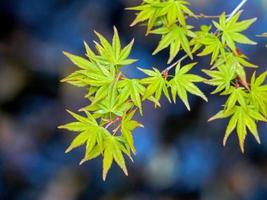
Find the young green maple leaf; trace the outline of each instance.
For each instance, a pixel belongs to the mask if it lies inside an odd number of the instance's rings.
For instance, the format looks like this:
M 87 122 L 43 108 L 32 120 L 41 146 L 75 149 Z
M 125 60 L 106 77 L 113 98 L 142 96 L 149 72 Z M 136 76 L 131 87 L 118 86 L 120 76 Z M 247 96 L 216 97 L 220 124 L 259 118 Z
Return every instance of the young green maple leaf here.
M 245 108 L 247 107 L 247 103 L 248 93 L 246 93 L 245 88 L 241 87 L 236 88 L 236 87 L 231 86 L 229 89 L 222 93 L 224 95 L 230 95 L 227 100 L 225 104 L 225 110 L 227 111 L 231 110 L 235 107 L 237 103 L 242 107 Z
M 74 113 L 70 111 L 68 111 L 74 118 L 79 121 L 75 122 L 69 123 L 65 125 L 59 126 L 59 128 L 65 129 L 79 133 L 74 139 L 71 144 L 66 151 L 66 154 L 75 148 L 85 145 L 86 149 L 84 158 L 81 160 L 80 165 L 87 161 L 102 155 L 103 157 L 103 179 L 105 180 L 108 172 L 112 164 L 113 160 L 117 163 L 127 176 L 127 171 L 123 155 L 123 153 L 127 155 L 131 160 L 130 149 L 124 143 L 124 139 L 119 136 L 115 136 L 110 134 L 108 130 L 98 125 L 97 121 L 94 118 L 89 112 L 86 112 L 87 117 L 82 116 Z M 126 122 L 126 126 L 129 130 L 133 130 L 130 128 L 135 128 L 128 116 Z
M 80 70 L 73 73 L 67 77 L 62 80 L 62 82 L 67 82 L 76 86 L 80 86 L 81 85 L 82 87 L 87 86 L 91 86 L 100 87 L 102 86 L 111 84 L 115 77 L 115 73 L 111 72 L 107 75 L 108 74 L 103 74 L 100 70 L 96 72 L 92 72 L 88 70 Z
M 123 140 L 120 139 L 120 137 L 111 135 L 104 140 L 104 145 L 103 164 L 103 179 L 105 182 L 108 173 L 114 160 L 123 171 L 126 174 L 124 175 L 128 175 L 128 172 L 126 167 L 125 160 L 123 154 L 124 153 L 129 156 L 129 152 L 128 150 L 122 142 Z
M 96 120 L 94 119 L 90 113 L 86 112 L 87 118 L 80 115 L 74 113 L 68 110 L 66 111 L 71 115 L 77 120 L 78 120 L 77 122 L 67 123 L 69 124 L 59 126 L 59 128 L 66 129 L 70 131 L 79 132 L 85 131 L 86 130 L 91 127 L 95 127 L 99 125 L 98 124 Z
M 234 52 L 229 52 L 225 51 L 225 54 L 219 56 L 214 64 L 211 69 L 214 69 L 221 65 L 226 65 L 230 68 L 235 68 L 237 71 L 239 66 L 243 68 L 258 68 L 258 66 L 252 63 L 250 63 L 247 56 L 241 53 L 237 54 L 233 53 Z
M 104 116 L 111 114 L 113 114 L 120 117 L 128 110 L 133 107 L 133 103 L 131 102 L 121 102 L 119 99 L 118 82 L 117 78 L 116 80 L 114 80 L 113 84 L 109 85 L 109 87 L 105 97 L 101 100 L 99 101 L 95 104 L 90 104 L 90 105 L 83 108 L 80 110 L 85 110 L 93 112 L 99 117 Z
M 180 25 L 185 26 L 186 24 L 186 15 L 193 16 L 194 16 L 194 14 L 187 6 L 191 4 L 188 1 L 184 0 L 170 0 L 166 2 L 163 3 L 165 3 L 164 7 L 167 17 L 168 24 L 169 26 L 177 22 L 178 21 Z
M 226 131 L 223 142 L 223 143 L 225 147 L 228 138 L 232 132 L 236 129 L 237 134 L 239 141 L 240 148 L 242 153 L 244 152 L 244 145 L 245 139 L 247 135 L 247 131 L 248 129 L 255 138 L 258 143 L 260 143 L 260 139 L 258 134 L 256 121 L 262 121 L 267 122 L 266 118 L 261 115 L 258 111 L 253 108 L 253 106 L 249 106 L 245 107 L 236 105 L 231 110 L 225 111 L 226 110 L 221 111 L 214 116 L 208 121 L 211 121 L 217 119 L 227 118 L 231 116 Z
M 86 59 L 82 57 L 71 54 L 67 52 L 63 52 L 64 55 L 69 58 L 71 62 L 81 70 L 78 70 L 71 74 L 67 77 L 60 81 L 65 82 L 67 82 L 78 87 L 83 87 L 89 84 L 85 83 L 86 75 L 83 73 L 89 72 L 98 74 L 99 72 L 99 70 L 95 64 Z
M 74 149 L 83 145 L 86 145 L 86 154 L 84 158 L 81 162 L 82 163 L 86 161 L 87 160 L 97 157 L 103 150 L 103 144 L 104 138 L 108 136 L 109 134 L 105 129 L 98 125 L 97 121 L 95 119 L 89 112 L 84 112 L 86 113 L 86 117 L 79 115 L 67 110 L 77 121 L 76 122 L 72 122 L 65 125 L 59 126 L 59 128 L 64 129 L 66 129 L 70 131 L 77 132 L 79 133 L 74 139 L 68 148 L 67 147 L 66 153 L 67 153 Z M 98 154 L 94 153 L 92 157 L 92 152 L 95 152 L 96 152 L 95 148 L 97 148 L 97 149 Z
M 193 57 L 188 37 L 194 37 L 194 34 L 190 29 L 194 28 L 191 26 L 179 27 L 179 26 L 175 24 L 169 28 L 167 27 L 162 27 L 151 31 L 151 33 L 156 34 L 162 35 L 162 38 L 159 43 L 153 54 L 154 55 L 166 48 L 170 47 L 170 50 L 168 64 L 172 61 L 182 48 L 191 59 L 193 58 Z
M 84 42 L 86 50 L 86 54 L 90 60 L 98 63 L 102 65 L 110 66 L 111 64 L 117 67 L 118 68 L 126 65 L 130 65 L 138 60 L 133 59 L 129 59 L 128 57 L 131 51 L 134 41 L 133 39 L 127 46 L 123 48 L 121 47 L 121 43 L 117 29 L 114 26 L 114 33 L 112 41 L 112 43 L 109 42 L 104 36 L 99 33 L 95 31 L 95 33 L 99 39 L 99 43 L 95 41 L 95 47 L 97 51 L 98 54 L 94 53 L 87 44 L 88 43 Z
M 101 115 L 109 114 L 113 114 L 117 116 L 123 116 L 123 114 L 133 107 L 133 104 L 130 102 L 126 102 L 119 104 L 118 101 L 119 103 L 118 98 L 117 100 L 111 103 L 106 100 L 102 102 L 99 105 L 99 109 L 94 113 Z
M 245 68 L 257 68 L 258 66 L 249 62 L 247 57 L 243 54 L 236 54 L 232 52 L 225 52 L 224 56 L 222 55 L 220 55 L 211 69 L 215 69 L 218 68 L 223 65 L 227 66 L 228 70 L 230 70 L 230 72 L 235 71 L 236 75 L 241 79 L 244 84 L 247 84 L 247 80 L 246 75 Z
M 135 19 L 132 23 L 131 26 L 133 26 L 137 24 L 142 22 L 146 22 L 147 24 L 147 34 L 149 34 L 153 27 L 157 26 L 161 24 L 162 24 L 165 19 L 167 20 L 167 25 L 170 26 L 174 24 L 178 21 L 182 26 L 186 26 L 186 19 L 185 15 L 194 16 L 194 13 L 188 8 L 189 2 L 188 2 L 184 0 L 169 0 L 165 1 L 155 0 L 145 0 L 142 5 L 134 7 L 128 8 L 128 10 L 131 10 L 138 11 L 137 15 Z
M 213 86 L 216 86 L 216 89 L 211 93 L 213 94 L 221 92 L 224 90 L 229 90 L 230 87 L 232 82 L 236 77 L 236 73 L 234 68 L 228 66 L 223 64 L 217 67 L 217 70 L 201 70 L 205 73 L 210 77 L 212 78 L 208 80 L 203 81 L 206 83 Z
M 212 27 L 213 26 L 209 26 L 204 25 L 200 26 L 200 30 L 194 32 L 195 36 L 191 39 L 190 44 L 191 45 L 193 46 L 192 52 L 196 52 L 198 50 L 204 45 L 200 43 L 202 42 L 201 41 L 206 38 L 206 37 L 211 35 L 210 32 L 210 31 Z
M 225 13 L 222 14 L 219 19 L 219 23 L 213 21 L 213 23 L 218 30 L 222 32 L 222 41 L 223 43 L 228 45 L 230 49 L 234 52 L 236 52 L 236 44 L 234 43 L 249 44 L 253 45 L 257 44 L 257 43 L 251 40 L 241 33 L 242 32 L 250 27 L 256 20 L 256 18 L 245 20 L 238 22 L 239 18 L 240 18 L 241 12 L 239 12 L 236 14 L 228 20 L 227 19 Z
M 217 36 L 213 34 L 209 34 L 200 40 L 199 39 L 199 43 L 200 43 L 205 46 L 203 50 L 197 55 L 200 56 L 205 56 L 210 54 L 212 55 L 210 64 L 213 64 L 216 60 L 220 54 L 223 55 L 225 54 L 225 49 L 223 45 Z
M 129 113 L 125 114 L 124 115 L 122 118 L 121 125 L 121 129 L 122 137 L 124 137 L 128 144 L 131 149 L 131 151 L 135 154 L 136 154 L 136 150 L 134 146 L 134 142 L 132 134 L 133 130 L 137 128 L 138 127 L 143 127 L 143 125 L 138 122 L 134 120 L 132 120 L 133 116 L 134 116 L 136 111 L 134 110 Z
M 64 55 L 68 57 L 73 64 L 82 69 L 74 72 L 62 80 L 62 82 L 67 82 L 73 85 L 80 87 L 89 86 L 93 86 L 100 87 L 104 85 L 108 85 L 114 80 L 115 76 L 115 68 L 112 64 L 109 68 L 103 67 L 103 66 L 79 56 L 74 55 L 66 52 L 64 52 Z
M 141 84 L 146 85 L 147 85 L 147 87 L 144 93 L 143 98 L 144 99 L 148 99 L 154 96 L 157 101 L 159 101 L 161 97 L 162 93 L 164 93 L 164 94 L 169 101 L 170 103 L 171 101 L 168 90 L 168 81 L 164 78 L 162 74 L 158 69 L 154 68 L 152 69 L 154 70 L 150 70 L 138 68 L 138 69 L 150 77 L 145 78 L 140 81 Z
M 152 1 L 144 1 L 144 3 L 142 5 L 134 7 L 126 8 L 129 10 L 131 10 L 138 11 L 137 15 L 135 19 L 132 23 L 131 26 L 134 26 L 139 23 L 143 22 L 147 22 L 147 35 L 153 27 L 158 23 L 158 18 L 166 14 L 161 10 L 165 7 L 162 6 L 162 2 L 159 1 L 161 0 L 153 0 L 155 1 L 150 0 Z
M 142 101 L 141 97 L 144 93 L 145 92 L 145 88 L 141 83 L 140 85 L 139 80 L 135 79 L 125 79 L 120 81 L 119 82 L 117 87 L 121 89 L 119 96 L 119 104 L 122 103 L 123 103 L 130 98 L 135 106 L 137 106 L 140 110 L 141 115 L 142 113 Z
M 182 67 L 180 63 L 176 66 L 176 70 L 174 78 L 169 81 L 169 86 L 171 89 L 171 91 L 174 103 L 176 103 L 177 94 L 189 111 L 190 109 L 190 105 L 189 105 L 187 92 L 200 97 L 206 101 L 208 101 L 206 97 L 194 83 L 199 82 L 203 82 L 205 79 L 201 77 L 193 74 L 189 74 L 186 72 L 188 72 L 198 63 L 194 63 L 186 65 Z
M 265 72 L 260 75 L 260 76 L 256 78 L 256 74 L 254 73 L 251 79 L 249 97 L 251 105 L 255 106 L 259 111 L 260 113 L 266 117 L 267 117 L 267 85 L 263 85 L 267 75 L 267 72 Z

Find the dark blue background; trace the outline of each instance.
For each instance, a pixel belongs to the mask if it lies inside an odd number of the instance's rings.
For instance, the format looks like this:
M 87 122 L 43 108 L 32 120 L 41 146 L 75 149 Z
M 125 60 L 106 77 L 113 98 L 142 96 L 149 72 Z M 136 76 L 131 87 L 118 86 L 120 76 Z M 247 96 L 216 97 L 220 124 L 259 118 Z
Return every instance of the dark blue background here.
M 134 13 L 123 9 L 137 4 L 141 1 L 122 0 L 0 0 L 0 199 L 7 200 L 83 200 L 201 200 L 267 200 L 267 124 L 259 124 L 262 144 L 258 146 L 252 136 L 247 137 L 245 155 L 241 155 L 235 133 L 230 137 L 227 147 L 223 149 L 222 142 L 226 121 L 207 123 L 207 119 L 219 110 L 225 99 L 217 96 L 209 96 L 211 88 L 204 85 L 200 86 L 209 97 L 209 102 L 205 103 L 200 99 L 190 96 L 192 111 L 188 112 L 180 101 L 173 106 L 163 100 L 161 109 L 154 110 L 151 104 L 145 104 L 144 117 L 140 120 L 145 125 L 145 129 L 138 129 L 135 133 L 137 152 L 134 163 L 128 162 L 129 177 L 125 177 L 116 165 L 112 168 L 105 183 L 101 178 L 101 160 L 90 161 L 82 166 L 77 165 L 83 154 L 84 148 L 76 150 L 69 154 L 63 154 L 74 135 L 57 130 L 56 126 L 71 120 L 64 109 L 76 110 L 87 103 L 83 98 L 84 91 L 65 84 L 60 84 L 59 80 L 75 69 L 62 54 L 63 50 L 80 55 L 84 54 L 83 39 L 91 45 L 96 38 L 93 33 L 94 29 L 111 38 L 113 24 L 118 28 L 124 45 L 134 37 L 136 41 L 131 57 L 140 59 L 138 63 L 125 69 L 127 74 L 133 77 L 140 77 L 141 73 L 136 70 L 137 66 L 148 68 L 153 67 L 166 68 L 167 50 L 155 56 L 151 56 L 151 52 L 156 46 L 159 38 L 154 36 L 144 37 L 144 27 L 129 28 L 129 24 L 134 19 Z M 266 71 L 267 61 L 267 50 L 264 46 L 267 41 L 254 36 L 267 31 L 267 0 L 248 0 L 242 18 L 258 17 L 258 21 L 245 33 L 251 38 L 259 42 L 259 46 L 240 46 L 241 50 L 247 54 L 253 62 L 263 67 L 259 71 Z M 224 11 L 230 12 L 239 4 L 239 0 L 191 0 L 194 12 L 216 15 Z M 194 72 L 201 74 L 200 69 L 208 67 L 208 59 L 202 59 Z M 192 23 L 197 27 L 201 24 L 210 24 L 209 20 L 193 20 Z

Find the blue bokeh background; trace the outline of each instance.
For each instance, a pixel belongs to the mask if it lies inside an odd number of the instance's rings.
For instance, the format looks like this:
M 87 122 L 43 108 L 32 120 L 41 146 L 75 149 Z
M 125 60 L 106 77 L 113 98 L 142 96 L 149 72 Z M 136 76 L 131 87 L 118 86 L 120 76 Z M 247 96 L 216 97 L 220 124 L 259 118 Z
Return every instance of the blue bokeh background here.
M 144 104 L 144 117 L 139 118 L 146 128 L 137 130 L 134 134 L 137 152 L 134 163 L 128 162 L 129 176 L 125 177 L 116 165 L 112 168 L 105 183 L 101 178 L 101 160 L 97 159 L 80 166 L 78 164 L 83 155 L 83 147 L 68 154 L 63 153 L 73 137 L 72 133 L 60 131 L 55 127 L 71 120 L 65 111 L 65 107 L 74 111 L 88 103 L 83 99 L 84 91 L 65 84 L 60 84 L 59 80 L 75 69 L 62 53 L 63 50 L 82 55 L 84 54 L 83 39 L 92 45 L 95 38 L 93 30 L 97 30 L 110 39 L 114 24 L 119 30 L 124 45 L 134 37 L 136 42 L 131 57 L 140 59 L 136 65 L 126 67 L 125 72 L 132 77 L 140 77 L 141 73 L 136 70 L 137 66 L 148 68 L 153 66 L 162 69 L 166 68 L 167 50 L 153 57 L 151 53 L 156 46 L 159 38 L 154 36 L 144 36 L 144 27 L 129 28 L 129 25 L 134 18 L 134 13 L 123 9 L 137 4 L 141 1 L 124 0 L 1 0 L 0 5 L 0 200 L 99 200 L 267 200 L 267 124 L 259 124 L 262 144 L 258 146 L 251 135 L 246 139 L 246 151 L 243 156 L 240 152 L 236 135 L 231 136 L 227 146 L 223 149 L 222 142 L 226 121 L 207 123 L 207 119 L 219 110 L 225 99 L 217 96 L 208 95 L 212 89 L 204 85 L 199 85 L 209 97 L 208 103 L 191 96 L 192 111 L 188 112 L 180 102 L 175 105 L 168 104 L 166 100 L 162 100 L 162 108 L 155 110 L 150 103 Z M 256 35 L 267 31 L 267 0 L 249 0 L 245 6 L 242 18 L 258 17 L 258 21 L 245 33 L 260 44 L 256 46 L 239 46 L 243 52 L 247 54 L 253 62 L 262 67 L 259 71 L 266 71 L 267 61 L 266 39 L 256 37 Z M 240 0 L 190 0 L 193 12 L 216 15 L 224 11 L 229 13 L 239 4 Z M 208 59 L 199 59 L 199 64 L 195 72 L 201 74 L 200 70 L 208 66 Z M 197 28 L 201 24 L 210 24 L 209 20 L 193 20 L 192 22 Z

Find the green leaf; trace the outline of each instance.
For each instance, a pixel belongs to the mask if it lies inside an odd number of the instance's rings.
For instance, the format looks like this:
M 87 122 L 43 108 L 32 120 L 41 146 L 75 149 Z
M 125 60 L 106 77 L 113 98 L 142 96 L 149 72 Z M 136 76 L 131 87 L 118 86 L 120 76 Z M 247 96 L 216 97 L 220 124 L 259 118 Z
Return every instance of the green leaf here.
M 216 89 L 211 93 L 213 94 L 221 92 L 224 90 L 228 91 L 230 88 L 232 82 L 236 77 L 235 69 L 226 65 L 221 65 L 216 69 L 218 70 L 201 70 L 205 73 L 210 77 L 212 78 L 208 80 L 205 80 L 205 83 L 210 84 L 208 85 L 216 86 Z
M 85 162 L 93 159 L 100 156 L 102 152 L 99 146 L 94 147 L 91 151 L 89 151 L 87 150 L 88 148 L 86 150 L 85 156 L 84 157 L 79 164 L 81 165 Z
M 99 43 L 95 41 L 95 47 L 97 51 L 98 55 L 93 52 L 85 42 L 85 44 L 87 55 L 91 61 L 93 61 L 97 63 L 101 66 L 113 66 L 120 67 L 124 66 L 129 65 L 137 61 L 138 60 L 132 59 L 127 58 L 130 54 L 134 41 L 133 39 L 126 47 L 122 48 L 122 47 L 118 31 L 115 26 L 114 28 L 114 33 L 111 44 L 104 36 L 99 33 L 95 31 L 100 43 Z
M 65 153 L 67 153 L 74 149 L 75 148 L 76 148 L 84 144 L 88 139 L 88 132 L 86 131 L 79 134 L 79 135 L 75 137 L 75 138 L 67 149 L 66 149 Z
M 253 45 L 257 44 L 257 43 L 251 40 L 244 35 L 240 33 L 249 28 L 256 20 L 256 18 L 242 21 L 238 22 L 241 12 L 236 13 L 231 19 L 227 21 L 226 18 L 225 13 L 224 13 L 220 16 L 219 23 L 213 21 L 213 23 L 218 30 L 222 32 L 222 41 L 223 43 L 228 45 L 230 49 L 234 52 L 236 52 L 236 44 L 234 43 L 249 44 Z
M 171 26 L 177 22 L 179 22 L 180 25 L 185 26 L 186 24 L 186 19 L 185 15 L 194 16 L 194 14 L 188 7 L 189 3 L 187 1 L 183 0 L 177 0 L 165 1 L 163 2 L 158 0 L 155 0 L 151 1 L 144 1 L 142 5 L 134 7 L 128 8 L 128 10 L 133 10 L 138 12 L 136 17 L 134 21 L 132 22 L 131 26 L 133 26 L 139 23 L 143 23 L 144 21 L 147 26 L 147 34 L 149 34 L 153 28 L 162 23 L 166 19 L 168 27 L 169 26 Z
M 220 111 L 216 114 L 210 118 L 209 119 L 208 121 L 210 122 L 214 120 L 221 119 L 223 119 L 231 116 L 235 111 L 235 106 L 233 109 L 229 110 L 222 110 Z
M 110 169 L 113 162 L 113 155 L 112 151 L 113 151 L 111 144 L 109 147 L 109 145 L 105 145 L 105 147 L 103 159 L 103 173 L 102 177 L 105 182 L 107 174 Z
M 72 150 L 85 144 L 86 142 L 86 155 L 93 151 L 96 145 L 98 145 L 99 150 L 103 149 L 102 144 L 105 137 L 109 134 L 106 130 L 99 126 L 97 122 L 93 116 L 88 112 L 84 112 L 86 113 L 86 117 L 76 114 L 70 111 L 67 111 L 77 120 L 79 121 L 75 122 L 72 122 L 68 124 L 60 126 L 59 128 L 61 128 L 76 132 L 80 132 L 75 138 L 69 147 L 67 148 L 66 153 L 70 152 Z M 86 156 L 82 162 L 83 162 L 89 158 L 92 158 L 89 156 L 90 157 Z
M 168 81 L 165 79 L 160 71 L 154 68 L 152 69 L 154 70 L 147 70 L 139 68 L 138 69 L 150 77 L 145 78 L 140 81 L 140 83 L 147 86 L 143 96 L 143 99 L 148 99 L 154 96 L 157 101 L 159 101 L 161 97 L 162 93 L 164 93 L 164 94 L 169 101 L 171 102 L 168 89 Z
M 232 111 L 221 111 L 216 115 L 212 118 L 214 119 L 218 119 L 231 117 L 227 126 L 225 136 L 223 142 L 223 143 L 225 147 L 228 138 L 234 130 L 236 130 L 239 141 L 240 148 L 243 153 L 244 151 L 244 145 L 245 139 L 247 135 L 247 131 L 248 129 L 255 138 L 258 143 L 260 143 L 260 139 L 258 134 L 256 122 L 259 121 L 267 121 L 264 117 L 251 106 L 244 107 L 237 105 L 230 110 Z
M 196 64 L 196 63 L 189 64 L 181 68 L 179 63 L 176 68 L 176 72 L 174 78 L 169 81 L 169 83 L 174 103 L 176 102 L 176 98 L 177 94 L 179 97 L 183 102 L 189 111 L 190 110 L 190 106 L 189 105 L 187 92 L 200 97 L 204 99 L 206 101 L 208 101 L 206 97 L 199 89 L 194 83 L 197 82 L 202 82 L 204 79 L 202 77 L 195 75 L 191 74 L 187 74 L 187 72 L 191 70 Z
M 230 110 L 237 105 L 237 103 L 242 107 L 246 108 L 247 106 L 247 104 L 246 99 L 248 95 L 247 94 L 244 90 L 245 89 L 241 87 L 239 88 L 232 87 L 227 91 L 228 92 L 223 94 L 226 94 L 230 93 L 230 95 L 227 101 L 226 102 L 225 106 L 226 110 Z
M 138 127 L 142 127 L 144 126 L 136 121 L 132 120 L 133 115 L 134 117 L 135 111 L 135 110 L 129 113 L 130 114 L 125 114 L 122 119 L 121 124 L 121 129 L 122 135 L 125 139 L 130 147 L 132 152 L 135 154 L 136 154 L 136 150 L 134 146 L 133 136 L 132 135 L 132 131 Z
M 234 130 L 237 125 L 238 119 L 238 112 L 235 112 L 235 114 L 233 116 L 230 120 L 227 126 L 225 134 L 223 141 L 223 145 L 226 146 L 226 141 L 227 143 L 228 138 L 230 135 Z
M 118 31 L 114 25 L 114 34 L 112 42 L 112 46 L 115 53 L 116 60 L 117 59 L 119 59 L 121 51 L 121 47 L 120 40 L 119 36 Z
M 205 46 L 205 47 L 202 51 L 202 52 L 197 55 L 200 56 L 205 56 L 210 54 L 212 55 L 210 64 L 213 64 L 219 56 L 220 54 L 223 55 L 225 54 L 225 50 L 223 45 L 216 35 L 210 34 L 208 35 L 207 35 L 199 41 L 201 44 Z
M 141 85 L 137 79 L 125 79 L 121 81 L 120 81 L 117 87 L 121 89 L 119 96 L 119 103 L 123 103 L 129 99 L 127 98 L 130 98 L 135 106 L 137 106 L 140 110 L 141 115 L 142 113 L 142 104 L 141 97 L 144 93 L 145 92 L 145 88 L 142 84 Z
M 267 89 L 266 85 L 263 85 L 267 75 L 267 72 L 263 73 L 261 75 L 256 78 L 256 74 L 254 73 L 251 80 L 250 85 L 249 100 L 250 104 L 254 106 L 263 116 L 267 117 L 267 98 L 266 100 L 267 93 Z
M 157 34 L 161 34 L 163 36 L 162 37 L 157 47 L 153 53 L 153 55 L 157 54 L 159 52 L 168 47 L 170 47 L 170 54 L 168 62 L 169 63 L 172 61 L 179 52 L 181 47 L 182 48 L 192 60 L 193 57 L 188 37 L 194 34 L 193 33 L 193 32 L 189 30 L 193 27 L 188 26 L 184 27 L 179 27 L 178 25 L 174 24 L 169 28 L 167 33 L 163 34 L 161 33 L 162 29 L 160 28 L 153 31 L 151 33 Z
M 95 69 L 95 65 L 89 61 L 79 56 L 74 55 L 67 52 L 63 52 L 63 54 L 71 60 L 73 64 L 74 64 L 78 67 L 82 69 L 93 71 L 97 70 Z
M 126 174 L 124 175 L 128 175 L 128 174 L 125 162 L 122 151 L 123 151 L 124 147 L 122 145 L 120 140 L 115 136 L 110 135 L 105 141 L 105 148 L 103 158 L 103 179 L 105 182 L 107 175 L 107 174 L 110 169 L 114 159 L 115 161 L 123 171 Z

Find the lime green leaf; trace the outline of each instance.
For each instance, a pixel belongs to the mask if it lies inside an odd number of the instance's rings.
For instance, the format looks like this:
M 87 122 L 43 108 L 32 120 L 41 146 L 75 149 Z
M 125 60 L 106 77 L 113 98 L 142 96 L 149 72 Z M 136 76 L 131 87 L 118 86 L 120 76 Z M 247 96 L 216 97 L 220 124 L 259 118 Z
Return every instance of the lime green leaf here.
M 93 159 L 101 155 L 102 151 L 101 151 L 99 146 L 97 146 L 90 151 L 86 150 L 85 156 L 84 157 L 79 164 L 81 165 L 85 162 Z
M 192 60 L 193 57 L 188 37 L 190 37 L 193 33 L 189 30 L 193 27 L 185 26 L 187 27 L 180 27 L 176 24 L 171 26 L 166 34 L 162 34 L 161 33 L 161 28 L 155 30 L 150 33 L 159 34 L 161 34 L 162 38 L 159 43 L 153 54 L 154 55 L 166 48 L 170 46 L 170 54 L 168 62 L 169 63 L 172 61 L 179 52 L 181 47 L 182 48 Z
M 218 37 L 212 34 L 208 35 L 207 35 L 199 41 L 199 42 L 206 47 L 197 55 L 200 56 L 205 56 L 211 54 L 212 56 L 211 60 L 211 64 L 213 64 L 216 60 L 220 54 L 223 55 L 225 54 L 224 46 L 218 38 Z
M 188 110 L 190 110 L 190 106 L 189 105 L 187 92 L 200 97 L 207 101 L 206 97 L 199 89 L 194 83 L 197 82 L 201 82 L 205 80 L 201 77 L 196 75 L 186 73 L 193 68 L 196 64 L 196 63 L 189 64 L 181 68 L 179 63 L 176 68 L 176 72 L 174 78 L 170 80 L 169 84 L 170 86 L 173 99 L 174 102 L 176 102 L 176 96 L 178 95 L 179 97 L 183 102 L 186 106 Z
M 213 116 L 208 120 L 209 122 L 214 120 L 226 118 L 230 116 L 235 112 L 235 108 L 231 109 L 233 110 L 222 110 L 218 112 L 218 113 Z
M 246 106 L 247 108 L 247 104 L 246 99 L 248 95 L 247 94 L 244 90 L 245 89 L 241 87 L 239 88 L 232 87 L 224 94 L 230 93 L 230 95 L 228 99 L 225 104 L 226 110 L 230 110 L 234 107 L 235 107 L 236 104 L 239 103 L 239 105 L 245 108 Z
M 233 116 L 230 120 L 227 126 L 225 134 L 223 141 L 223 145 L 225 146 L 229 136 L 230 136 L 230 135 L 234 130 L 237 125 L 238 119 L 238 114 L 240 113 L 236 112 L 235 112 Z M 227 115 L 226 117 L 228 117 Z
M 72 142 L 70 146 L 66 149 L 65 153 L 67 153 L 74 149 L 75 148 L 76 148 L 82 145 L 87 141 L 88 137 L 88 132 L 86 131 L 79 134 L 79 135 L 75 137 L 75 138 Z
M 107 174 L 111 167 L 113 160 L 113 155 L 112 150 L 113 152 L 112 146 L 107 145 L 106 147 L 105 145 L 105 149 L 103 159 L 103 179 L 105 182 Z
M 186 24 L 186 15 L 193 16 L 194 16 L 194 14 L 188 7 L 189 3 L 187 1 L 181 0 L 177 0 L 165 1 L 163 2 L 158 0 L 154 0 L 152 1 L 144 1 L 142 5 L 134 7 L 128 8 L 128 10 L 133 10 L 138 12 L 136 17 L 134 21 L 132 22 L 131 26 L 133 26 L 139 23 L 143 23 L 144 21 L 147 26 L 147 34 L 149 34 L 153 28 L 159 24 L 164 23 L 162 22 L 166 19 L 168 27 L 169 26 L 170 26 L 179 22 L 180 25 L 185 26 Z
M 256 74 L 254 73 L 251 80 L 250 85 L 249 100 L 251 105 L 252 105 L 257 109 L 258 109 L 261 114 L 266 117 L 267 117 L 267 98 L 266 100 L 267 93 L 267 89 L 266 85 L 263 85 L 267 75 L 267 72 L 263 73 L 259 76 L 256 79 Z
M 79 56 L 74 55 L 67 52 L 63 52 L 63 54 L 69 58 L 73 63 L 74 64 L 78 67 L 82 69 L 95 71 L 95 66 L 89 61 Z
M 130 54 L 134 41 L 133 39 L 126 47 L 122 48 L 122 47 L 118 31 L 115 26 L 114 29 L 114 33 L 111 44 L 104 36 L 99 33 L 95 31 L 95 33 L 99 39 L 99 43 L 95 41 L 95 47 L 97 51 L 98 55 L 91 50 L 89 46 L 85 43 L 86 53 L 90 61 L 97 63 L 99 67 L 104 66 L 113 66 L 120 67 L 134 63 L 137 60 L 133 59 L 129 59 L 128 57 Z
M 218 30 L 222 32 L 222 41 L 223 43 L 228 45 L 230 49 L 234 52 L 236 52 L 236 44 L 234 43 L 249 44 L 254 45 L 258 43 L 254 42 L 239 32 L 242 32 L 250 27 L 256 20 L 256 18 L 242 21 L 238 21 L 241 14 L 241 12 L 236 13 L 231 19 L 227 21 L 226 18 L 225 13 L 224 13 L 220 16 L 219 23 L 213 21 L 213 23 Z
M 121 81 L 120 81 L 118 85 L 118 88 L 122 88 L 121 89 L 119 96 L 119 103 L 124 103 L 129 98 L 132 100 L 133 104 L 139 108 L 141 113 L 142 113 L 142 104 L 141 97 L 144 93 L 145 91 L 145 87 L 139 83 L 140 82 L 136 79 L 125 79 Z
M 114 159 L 117 164 L 118 164 L 123 171 L 124 171 L 125 175 L 128 175 L 127 169 L 125 163 L 124 157 L 123 156 L 122 151 L 125 150 L 119 139 L 116 136 L 112 136 L 112 135 L 108 137 L 107 138 L 105 141 L 105 148 L 103 158 L 103 179 L 105 182 L 107 174 L 110 169 Z
M 140 70 L 149 76 L 150 77 L 145 78 L 140 81 L 142 85 L 147 85 L 147 87 L 144 93 L 143 98 L 144 99 L 148 99 L 154 96 L 158 102 L 161 97 L 162 93 L 164 93 L 164 94 L 169 101 L 171 101 L 170 98 L 168 89 L 168 81 L 165 79 L 160 71 L 154 68 L 152 69 L 154 70 L 147 70 L 139 68 L 138 69 Z
M 216 89 L 211 93 L 213 94 L 218 93 L 224 90 L 229 90 L 232 82 L 236 77 L 235 70 L 233 67 L 230 67 L 226 65 L 221 65 L 216 69 L 218 70 L 201 70 L 205 73 L 210 77 L 212 78 L 208 80 L 205 80 L 205 83 L 210 84 L 208 85 L 216 86 Z
M 135 154 L 136 152 L 134 145 L 133 137 L 132 135 L 132 131 L 138 127 L 142 127 L 144 126 L 136 121 L 132 120 L 133 117 L 135 113 L 135 111 L 133 111 L 128 114 L 125 114 L 122 119 L 121 124 L 121 129 L 122 135 L 125 139 L 130 147 L 133 153 Z
M 88 112 L 84 112 L 86 113 L 86 117 L 76 114 L 70 111 L 67 111 L 79 122 L 74 122 L 58 127 L 62 128 L 77 132 L 80 132 L 75 138 L 69 147 L 67 148 L 66 153 L 70 152 L 72 150 L 85 144 L 86 144 L 86 155 L 88 154 L 92 155 L 90 151 L 93 151 L 96 146 L 101 150 L 103 149 L 103 144 L 102 144 L 105 137 L 109 135 L 109 134 L 106 130 L 99 126 L 97 122 L 93 116 Z M 90 160 L 88 159 L 93 157 L 91 156 L 85 156 L 84 160 L 81 162 L 83 162 L 86 160 Z
M 237 105 L 235 106 L 234 106 L 230 112 L 228 111 L 221 111 L 216 115 L 215 115 L 214 119 L 218 119 L 231 117 L 228 124 L 223 142 L 223 143 L 225 147 L 228 138 L 232 132 L 236 129 L 237 134 L 241 151 L 244 152 L 244 145 L 245 139 L 247 135 L 247 131 L 248 129 L 255 138 L 258 143 L 260 143 L 260 139 L 258 134 L 256 122 L 259 121 L 267 121 L 264 117 L 251 106 L 244 107 Z
M 119 59 L 121 48 L 120 40 L 119 36 L 118 31 L 114 25 L 114 34 L 112 42 L 112 46 L 114 51 L 115 51 L 115 55 L 116 59 Z

